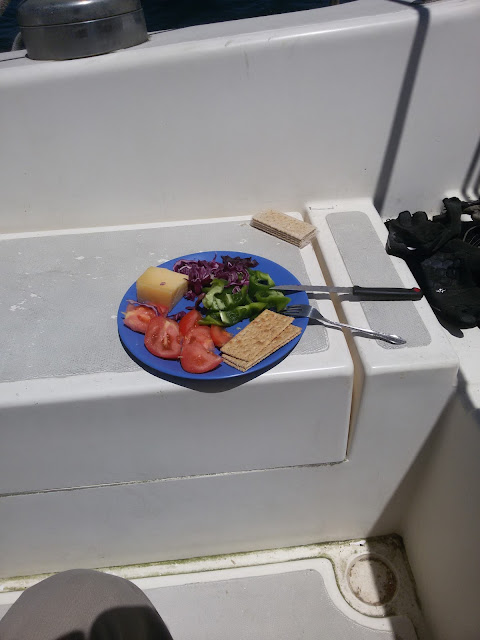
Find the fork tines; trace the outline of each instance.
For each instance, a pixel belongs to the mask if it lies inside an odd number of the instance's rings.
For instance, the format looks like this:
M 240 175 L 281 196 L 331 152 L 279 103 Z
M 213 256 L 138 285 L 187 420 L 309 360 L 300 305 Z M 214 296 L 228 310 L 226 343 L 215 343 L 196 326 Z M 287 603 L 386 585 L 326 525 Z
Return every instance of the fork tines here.
M 302 306 L 297 305 L 297 306 L 293 305 L 284 309 L 281 313 L 285 315 L 293 315 L 291 316 L 301 315 L 306 310 L 301 307 Z

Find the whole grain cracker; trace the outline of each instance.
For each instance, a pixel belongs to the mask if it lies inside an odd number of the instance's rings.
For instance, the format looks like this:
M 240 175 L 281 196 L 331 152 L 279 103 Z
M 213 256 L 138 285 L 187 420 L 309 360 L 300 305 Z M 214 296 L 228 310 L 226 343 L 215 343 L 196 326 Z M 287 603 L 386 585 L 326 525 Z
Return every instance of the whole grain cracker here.
M 268 227 L 264 227 L 256 224 L 252 224 L 252 226 L 273 236 L 280 239 L 290 243 L 297 247 L 302 248 L 308 244 L 314 238 L 316 234 L 316 230 L 313 231 L 306 235 L 302 240 L 298 240 L 292 237 L 291 235 L 279 232 Z
M 264 310 L 260 315 L 251 322 L 238 334 L 223 346 L 221 350 L 223 353 L 248 362 L 256 358 L 274 338 L 293 322 L 293 318 L 275 313 L 269 310 Z
M 291 324 L 284 329 L 284 330 L 268 343 L 264 350 L 259 353 L 255 359 L 249 362 L 257 364 L 256 363 L 267 357 L 296 337 L 302 330 L 298 327 Z M 224 353 L 224 358 L 234 361 L 241 366 L 245 366 L 245 360 Z
M 315 235 L 316 231 L 316 227 L 308 223 L 296 219 L 283 213 L 272 211 L 258 213 L 252 217 L 251 224 L 254 227 L 303 248 Z
M 254 359 L 249 362 L 245 362 L 244 360 L 227 355 L 223 356 L 225 362 L 231 366 L 245 372 L 272 354 L 299 335 L 301 332 L 301 328 L 293 325 L 289 325 L 279 335 L 270 342 L 264 350 Z

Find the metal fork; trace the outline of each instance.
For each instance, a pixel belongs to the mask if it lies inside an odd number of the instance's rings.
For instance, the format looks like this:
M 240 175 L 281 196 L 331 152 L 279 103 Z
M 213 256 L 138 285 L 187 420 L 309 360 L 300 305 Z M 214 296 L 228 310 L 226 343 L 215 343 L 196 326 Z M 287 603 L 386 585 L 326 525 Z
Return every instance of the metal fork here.
M 285 308 L 282 312 L 285 315 L 296 317 L 306 317 L 315 319 L 321 324 L 327 327 L 334 328 L 347 328 L 362 336 L 383 340 L 389 343 L 397 345 L 405 344 L 406 340 L 398 336 L 383 333 L 371 330 L 356 327 L 346 324 L 329 320 L 322 315 L 317 309 L 309 305 L 292 305 Z

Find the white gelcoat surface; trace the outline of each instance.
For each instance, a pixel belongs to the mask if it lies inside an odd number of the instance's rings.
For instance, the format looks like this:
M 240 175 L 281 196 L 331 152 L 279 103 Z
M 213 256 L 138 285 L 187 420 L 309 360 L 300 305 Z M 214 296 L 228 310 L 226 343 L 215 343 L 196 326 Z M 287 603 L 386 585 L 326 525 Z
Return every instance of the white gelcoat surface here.
M 396 498 L 406 516 L 399 522 L 425 614 L 436 640 L 447 640 L 454 638 L 476 640 L 480 623 L 477 604 L 480 591 L 478 541 L 480 533 L 478 459 L 480 455 L 479 418 L 480 396 L 478 358 L 480 339 L 478 328 L 459 331 L 454 336 L 443 330 L 423 299 L 414 304 L 419 308 L 433 338 L 443 351 L 448 342 L 460 360 L 459 387 L 443 412 L 433 432 L 420 450 L 408 474 L 399 485 Z M 329 212 L 352 210 L 357 203 L 342 202 L 329 207 L 321 203 L 310 205 L 310 216 L 320 229 L 319 238 L 331 275 L 335 274 L 335 284 L 348 284 L 348 276 L 339 255 L 328 251 L 327 226 L 324 221 Z M 429 389 L 433 373 L 428 367 L 425 351 L 407 349 L 403 354 L 404 359 L 410 358 L 415 369 L 426 365 L 423 381 L 416 380 L 414 387 L 418 385 L 417 410 L 421 405 L 430 403 Z M 366 322 L 360 306 L 346 301 L 341 308 L 351 323 Z M 406 287 L 415 285 L 415 281 L 402 259 L 391 258 Z M 370 220 L 377 229 L 380 238 L 385 242 L 387 234 L 375 211 L 371 209 Z M 375 351 L 368 342 L 354 339 L 360 354 Z M 380 409 L 385 398 L 385 386 L 371 406 Z M 368 400 L 368 386 L 361 397 L 363 406 Z M 385 408 L 391 422 L 396 413 Z M 445 364 L 450 361 L 452 356 L 445 358 Z M 407 382 L 403 376 L 401 385 Z
M 433 631 L 435 640 L 476 640 L 480 626 L 480 613 L 478 605 L 478 596 L 480 592 L 480 553 L 478 541 L 480 537 L 480 420 L 479 416 L 480 398 L 480 386 L 471 385 L 459 390 L 442 417 L 431 439 L 414 466 L 415 490 L 411 492 L 402 531 L 408 555 L 414 571 L 416 583 L 426 619 Z
M 390 532 L 398 526 L 399 514 L 395 512 L 386 519 L 384 513 L 397 488 L 450 396 L 454 384 L 457 361 L 441 329 L 431 329 L 432 342 L 427 346 L 416 349 L 384 350 L 373 341 L 356 337 L 357 403 L 347 461 L 340 464 L 228 473 L 219 475 L 158 480 L 112 486 L 13 495 L 3 498 L 0 518 L 1 538 L 5 543 L 0 564 L 5 575 L 61 569 L 71 565 L 95 566 L 132 563 L 292 545 Z M 276 383 L 283 377 L 300 390 L 306 381 L 291 356 L 269 374 Z M 96 380 L 55 382 L 51 388 L 54 395 L 90 397 L 89 388 Z M 133 398 L 137 395 L 148 397 L 148 391 L 157 381 L 146 381 L 147 374 L 139 373 L 128 394 Z M 32 402 L 41 389 L 48 388 L 49 380 L 23 383 Z M 71 461 L 69 473 L 76 474 L 75 469 L 89 468 L 90 449 L 82 459 Z M 38 481 L 38 470 L 12 476 L 17 484 Z M 335 256 L 335 247 L 320 226 L 324 254 Z M 175 459 L 180 469 L 188 460 L 195 464 L 196 447 L 202 446 L 201 439 L 185 460 L 178 455 Z M 61 523 L 65 543 L 50 535 L 53 522 Z M 265 433 L 262 450 L 267 458 L 272 454 L 272 437 Z M 223 464 L 237 455 L 224 440 Z M 28 521 L 35 522 L 35 539 L 41 554 L 34 552 Z M 108 456 L 100 469 L 104 475 L 117 465 Z M 301 420 L 284 433 L 297 441 Z M 431 320 L 431 310 L 421 301 L 420 312 L 428 324 Z M 129 381 L 120 376 L 115 396 L 121 395 Z M 328 408 L 325 402 L 317 403 L 317 415 L 324 415 Z M 353 210 L 368 210 L 366 203 L 356 202 Z M 130 463 L 124 452 L 121 465 L 128 471 Z M 260 377 L 252 384 L 252 393 L 262 385 Z M 54 468 L 41 471 L 44 477 L 57 473 Z M 14 542 L 19 552 L 13 556 L 8 550 Z M 342 334 L 331 331 L 330 340 L 339 339 Z M 310 394 L 314 403 L 322 391 L 320 384 L 317 395 Z M 217 466 L 220 458 L 214 451 L 211 455 Z M 307 262 L 311 279 L 314 261 Z M 81 522 L 96 523 L 87 530 Z M 100 463 L 91 453 L 96 469 Z M 81 436 L 75 446 L 83 447 Z M 363 394 L 361 383 L 364 371 Z M 268 386 L 268 375 L 263 383 Z
M 296 211 L 306 200 L 375 197 L 398 112 L 404 77 L 411 56 L 419 56 L 419 81 L 415 81 L 405 120 L 405 142 L 394 165 L 400 172 L 391 177 L 385 208 L 389 215 L 407 205 L 434 210 L 446 191 L 464 180 L 476 146 L 478 85 L 470 80 L 468 64 L 479 56 L 474 24 L 480 9 L 474 1 L 449 0 L 427 5 L 428 25 L 420 52 L 412 49 L 418 35 L 418 9 L 384 0 L 360 0 L 354 3 L 304 14 L 244 21 L 235 26 L 233 35 L 219 25 L 202 27 L 176 35 L 156 34 L 147 46 L 87 59 L 53 63 L 36 63 L 25 59 L 0 61 L 2 112 L 16 115 L 0 119 L 2 194 L 0 228 L 3 232 L 250 214 L 267 206 Z M 452 80 L 462 87 L 462 127 L 451 127 Z M 437 65 L 447 39 L 465 42 L 448 53 L 448 82 L 444 65 Z M 418 157 L 418 139 L 422 139 L 422 157 Z M 413 155 L 424 169 L 418 172 Z M 434 103 L 436 118 L 430 117 Z
M 70 234 L 68 247 L 83 245 L 87 270 L 95 268 L 99 278 L 92 284 L 87 276 L 76 286 L 69 286 L 71 267 L 67 264 L 45 266 L 40 282 L 53 271 L 62 303 L 74 308 L 74 316 L 67 318 L 69 311 L 52 319 L 49 326 L 58 328 L 38 336 L 36 368 L 24 370 L 25 378 L 1 384 L 2 446 L 0 454 L 0 484 L 3 495 L 66 488 L 130 482 L 343 461 L 345 457 L 349 425 L 353 367 L 343 334 L 337 330 L 327 336 L 323 327 L 309 327 L 304 339 L 289 357 L 259 377 L 243 376 L 231 383 L 198 381 L 186 386 L 142 372 L 124 353 L 117 335 L 116 320 L 110 319 L 125 291 L 146 266 L 156 260 L 148 255 L 135 256 L 142 244 L 139 236 L 126 230 L 74 236 Z M 313 282 L 324 282 L 312 246 L 298 249 L 250 227 L 247 220 L 226 225 L 205 223 L 186 227 L 163 227 L 156 237 L 157 255 L 177 256 L 190 250 L 217 247 L 248 250 L 242 239 L 249 236 L 251 253 L 276 259 Z M 42 359 L 58 360 L 59 378 L 42 380 Z M 17 312 L 18 332 L 29 334 L 29 324 L 36 319 Z M 88 314 L 88 295 L 79 309 L 75 297 L 91 287 L 94 307 Z M 59 347 L 59 337 L 64 328 L 62 318 L 68 326 L 67 337 L 74 336 L 68 348 Z M 45 248 L 44 237 L 28 240 L 29 254 Z M 52 252 L 63 247 L 60 234 L 47 244 Z M 333 304 L 327 299 L 320 303 L 325 314 L 334 317 Z M 113 265 L 122 263 L 125 271 L 123 285 Z M 50 309 L 44 307 L 40 316 L 47 330 Z M 174 244 L 184 248 L 175 255 L 168 254 Z M 104 245 L 102 261 L 92 257 Z M 319 334 L 325 338 L 319 349 L 314 348 Z M 61 395 L 70 388 L 71 394 L 67 402 Z M 103 353 L 104 362 L 96 362 L 96 353 Z M 106 342 L 111 353 L 101 352 Z M 227 246 L 224 235 L 232 235 Z M 96 250 L 90 256 L 92 241 Z
M 324 202 L 328 210 L 346 210 L 341 198 L 373 198 L 419 20 L 412 9 L 386 0 L 362 0 L 328 10 L 157 34 L 146 46 L 94 59 L 64 63 L 35 63 L 18 55 L 0 55 L 0 80 L 4 118 L 0 118 L 2 194 L 0 209 L 1 228 L 4 232 L 146 222 L 249 213 L 265 207 L 297 209 L 305 202 Z M 438 394 L 422 407 L 422 433 L 414 432 L 408 408 L 397 417 L 408 429 L 385 428 L 385 415 L 374 400 L 385 391 L 378 380 L 365 390 L 372 403 L 363 403 L 362 413 L 374 422 L 355 430 L 348 462 L 328 467 L 285 469 L 6 497 L 0 502 L 0 568 L 5 575 L 82 566 L 95 566 L 341 538 L 401 530 L 403 512 L 392 505 L 392 497 L 438 414 L 445 388 L 451 383 L 450 356 L 443 377 L 437 369 Z M 445 0 L 425 5 L 429 15 L 428 30 L 382 214 L 390 218 L 405 208 L 437 212 L 443 195 L 476 195 L 479 83 L 474 81 L 480 46 L 477 29 L 480 7 L 475 0 Z M 419 500 L 414 500 L 404 533 L 426 613 L 440 638 L 476 639 L 476 603 L 463 595 L 478 593 L 475 551 L 479 532 L 474 507 L 479 501 L 476 476 L 478 426 L 458 410 L 446 415 L 445 439 L 435 448 L 424 476 L 418 473 Z M 54 403 L 89 398 L 102 402 L 107 387 L 135 395 L 149 381 L 124 374 L 107 379 L 101 376 L 13 384 L 8 392 L 34 402 Z M 467 381 L 478 384 L 478 340 L 472 330 L 463 341 L 451 340 L 461 359 L 461 371 Z M 356 338 L 355 350 L 371 375 L 386 371 L 379 349 Z M 461 535 L 449 562 L 438 565 L 438 559 L 460 531 Z M 413 359 L 419 377 L 409 375 L 413 387 L 424 383 L 421 359 Z M 404 264 L 396 264 L 407 287 L 414 284 Z M 469 395 L 479 407 L 480 389 L 471 385 Z M 350 318 L 365 321 L 360 312 L 344 308 Z M 421 301 L 422 315 L 431 313 Z
M 247 637 L 276 638 L 286 640 L 300 633 L 302 638 L 313 640 L 318 637 L 319 628 L 330 638 L 337 637 L 343 640 L 393 640 L 400 637 L 404 640 L 417 640 L 415 629 L 408 615 L 390 613 L 384 618 L 366 616 L 348 605 L 338 588 L 331 563 L 325 558 L 264 565 L 213 571 L 137 579 L 133 582 L 143 590 L 161 615 L 173 636 L 181 640 L 191 638 L 221 640 L 227 636 L 239 640 Z M 0 618 L 18 597 L 19 593 L 0 594 Z M 231 556 L 231 561 L 235 564 L 236 558 Z
M 379 447 L 379 438 L 390 438 L 390 432 L 411 433 L 407 437 L 413 458 L 430 432 L 454 390 L 458 365 L 458 359 L 446 335 L 429 306 L 425 298 L 414 303 L 430 335 L 432 341 L 424 346 L 399 348 L 394 350 L 395 356 L 391 356 L 392 350 L 383 349 L 374 341 L 354 336 L 352 340 L 352 354 L 356 367 L 356 378 L 357 392 L 354 402 L 354 416 L 358 414 L 357 422 L 353 424 L 350 456 L 354 459 L 356 447 L 368 446 L 369 439 L 354 433 L 360 429 L 379 430 L 375 443 Z M 358 283 L 353 281 L 347 271 L 341 255 L 333 240 L 326 218 L 342 211 L 361 211 L 366 214 L 381 243 L 385 245 L 387 231 L 377 212 L 368 202 L 351 203 L 337 203 L 333 209 L 321 203 L 308 203 L 309 217 L 319 230 L 317 235 L 320 251 L 323 257 L 325 277 L 335 286 L 349 286 Z M 339 313 L 345 316 L 346 322 L 357 327 L 370 326 L 360 303 L 353 301 L 342 301 L 339 305 Z M 401 259 L 389 257 L 402 280 L 405 287 L 417 286 L 406 264 Z M 402 317 L 399 318 L 397 334 L 401 335 Z M 385 426 L 383 434 L 378 422 Z M 425 411 L 434 418 L 426 418 Z M 382 326 L 369 328 L 382 330 Z

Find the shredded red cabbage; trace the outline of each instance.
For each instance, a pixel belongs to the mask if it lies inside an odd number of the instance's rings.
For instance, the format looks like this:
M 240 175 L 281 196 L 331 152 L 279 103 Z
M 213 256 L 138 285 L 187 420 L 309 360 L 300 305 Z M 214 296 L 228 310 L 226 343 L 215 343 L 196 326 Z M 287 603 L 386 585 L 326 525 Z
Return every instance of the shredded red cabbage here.
M 154 310 L 158 317 L 159 313 L 158 309 L 155 305 L 147 303 L 141 303 L 135 300 L 127 300 L 127 303 L 139 306 L 143 306 Z
M 189 279 L 188 290 L 185 298 L 193 300 L 202 293 L 202 288 L 210 285 L 212 279 L 217 278 L 227 280 L 229 286 L 233 286 L 233 292 L 236 293 L 245 285 L 249 285 L 249 279 L 248 268 L 255 268 L 259 263 L 251 257 L 247 258 L 225 256 L 221 256 L 222 262 L 201 260 L 180 260 L 176 262 L 173 268 L 174 271 L 187 275 Z
M 186 315 L 187 311 L 182 311 L 167 317 L 177 322 Z

